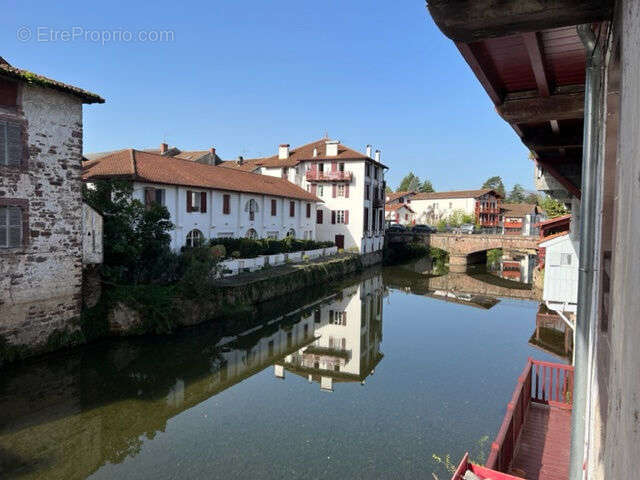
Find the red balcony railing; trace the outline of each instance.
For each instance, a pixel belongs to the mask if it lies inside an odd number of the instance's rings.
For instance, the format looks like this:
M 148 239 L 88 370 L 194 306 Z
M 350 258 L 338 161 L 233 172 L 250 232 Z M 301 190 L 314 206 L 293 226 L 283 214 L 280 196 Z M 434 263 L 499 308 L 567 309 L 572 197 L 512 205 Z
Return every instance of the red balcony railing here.
M 346 171 L 335 171 L 323 172 L 311 170 L 306 171 L 306 181 L 352 181 L 352 172 Z

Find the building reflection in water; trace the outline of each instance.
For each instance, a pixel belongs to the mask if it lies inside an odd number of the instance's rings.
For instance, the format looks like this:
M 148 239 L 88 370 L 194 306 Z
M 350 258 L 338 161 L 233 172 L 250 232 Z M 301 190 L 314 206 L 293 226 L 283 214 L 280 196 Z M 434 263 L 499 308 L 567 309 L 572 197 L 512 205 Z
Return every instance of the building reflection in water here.
M 274 366 L 274 376 L 285 379 L 285 371 L 305 377 L 311 382 L 319 382 L 321 390 L 332 391 L 336 382 L 364 382 L 366 377 L 373 373 L 375 368 L 384 355 L 379 351 L 382 338 L 383 288 L 382 275 L 377 275 L 342 291 L 335 299 L 318 306 L 303 319 L 304 325 L 312 329 L 314 339 L 311 343 L 286 356 L 283 361 Z
M 530 284 L 533 282 L 533 274 L 536 262 L 537 255 L 527 254 L 509 253 L 511 254 L 503 254 L 496 266 L 492 271 L 501 278 L 523 283 Z
M 536 316 L 535 329 L 529 341 L 529 344 L 546 352 L 556 356 L 571 363 L 573 354 L 573 331 L 561 317 L 553 311 L 548 309 L 542 302 Z
M 144 443 L 153 440 L 157 433 L 164 431 L 170 419 L 273 365 L 283 376 L 285 367 L 320 382 L 323 388 L 330 389 L 334 381 L 363 381 L 383 356 L 379 351 L 382 334 L 382 275 L 376 274 L 327 296 L 326 286 L 311 292 L 300 292 L 294 297 L 262 305 L 255 311 L 252 319 L 242 318 L 232 322 L 222 331 L 214 326 L 204 326 L 172 336 L 117 340 L 91 346 L 73 353 L 5 371 L 0 379 L 0 478 L 31 478 L 35 479 L 86 478 L 107 463 L 119 464 L 129 457 L 138 455 Z

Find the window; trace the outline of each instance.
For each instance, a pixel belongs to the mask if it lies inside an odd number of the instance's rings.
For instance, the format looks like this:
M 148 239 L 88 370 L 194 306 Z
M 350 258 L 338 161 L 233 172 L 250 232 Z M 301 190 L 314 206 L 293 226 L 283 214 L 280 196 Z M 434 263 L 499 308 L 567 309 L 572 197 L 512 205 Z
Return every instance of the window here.
M 295 238 L 295 231 L 294 229 L 291 229 L 287 232 L 286 236 L 289 238 Z
M 345 164 L 343 163 L 339 163 L 338 165 L 338 169 L 340 172 L 344 172 L 345 170 Z
M 145 207 L 150 207 L 154 203 L 161 205 L 165 205 L 165 190 L 163 189 L 149 188 L 145 188 L 144 194 Z
M 322 224 L 323 222 L 323 211 L 320 209 L 319 208 L 316 212 L 316 218 L 317 224 Z
M 271 199 L 271 216 L 276 216 L 277 214 L 277 200 L 275 199 Z
M 567 266 L 571 265 L 572 261 L 572 255 L 569 253 L 561 253 L 560 256 L 560 265 L 564 265 Z
M 224 194 L 223 197 L 223 214 L 230 214 L 230 194 Z
M 323 185 L 318 185 L 317 190 L 317 195 L 318 197 L 322 197 L 323 195 Z
M 370 186 L 368 183 L 365 187 L 365 199 L 368 200 L 370 199 Z
M 337 196 L 340 197 L 344 197 L 345 195 L 345 185 L 343 184 L 339 184 L 341 185 L 337 185 Z
M 324 173 L 324 165 L 323 163 L 319 163 L 318 166 L 318 171 L 322 173 L 323 171 Z
M 23 128 L 21 124 L 13 122 L 0 121 L 0 166 L 5 166 L 18 167 L 22 164 L 23 158 L 23 143 L 22 132 Z
M 250 222 L 255 220 L 255 215 L 259 210 L 258 204 L 256 200 L 252 199 L 250 199 L 245 205 L 245 212 L 249 212 L 249 218 Z
M 163 189 L 155 189 L 155 202 L 159 204 L 160 205 L 165 205 L 165 190 Z
M 289 208 L 289 213 L 290 217 L 294 217 L 295 215 L 295 203 L 294 201 L 290 201 Z
M 367 164 L 365 164 L 365 176 L 369 177 L 370 175 L 370 166 L 367 162 Z
M 308 203 L 306 205 L 306 217 L 309 218 L 311 217 L 311 205 L 312 204 Z
M 369 210 L 366 206 L 364 209 L 364 231 L 367 232 L 369 231 Z
M 452 209 L 453 205 L 453 202 L 449 202 L 449 209 Z
M 0 206 L 0 248 L 15 248 L 23 246 L 23 209 L 18 206 Z
M 338 210 L 333 212 L 334 214 L 335 212 L 335 222 L 331 222 L 333 223 L 342 224 L 347 224 L 348 222 L 348 211 L 346 210 Z
M 246 238 L 254 240 L 256 240 L 258 239 L 258 235 L 256 230 L 252 228 L 248 230 L 246 234 Z
M 190 231 L 187 235 L 186 240 L 186 247 L 194 247 L 202 245 L 204 241 L 204 237 L 201 231 L 195 229 Z
M 346 320 L 347 322 L 346 316 L 347 318 L 346 312 L 340 311 L 330 311 L 330 324 L 345 326 L 347 325 Z M 345 343 L 342 343 L 344 348 L 346 347 Z
M 374 169 L 374 178 L 376 178 L 377 179 L 379 175 L 379 168 L 376 166 Z
M 194 192 L 189 190 L 185 193 L 187 194 L 187 212 L 197 212 L 206 213 L 207 209 L 207 192 Z

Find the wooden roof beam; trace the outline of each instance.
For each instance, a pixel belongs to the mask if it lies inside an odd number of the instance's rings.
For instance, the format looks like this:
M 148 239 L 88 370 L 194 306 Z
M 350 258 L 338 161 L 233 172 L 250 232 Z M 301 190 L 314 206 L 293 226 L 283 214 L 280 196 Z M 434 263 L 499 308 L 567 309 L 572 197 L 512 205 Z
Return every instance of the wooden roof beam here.
M 477 55 L 475 51 L 476 46 L 460 42 L 456 42 L 456 46 L 491 99 L 496 104 L 502 103 L 503 95 L 498 86 L 498 82 L 495 74 L 483 68 L 477 58 Z
M 540 96 L 547 97 L 550 95 L 550 91 L 549 84 L 545 68 L 543 54 L 543 48 L 540 42 L 540 38 L 536 32 L 529 32 L 522 35 L 530 60 L 531 66 L 533 71 Z
M 544 134 L 539 135 L 534 135 L 523 139 L 523 143 L 531 150 L 543 150 L 569 148 L 578 148 L 583 146 L 582 136 L 576 135 Z
M 456 42 L 470 43 L 484 39 L 544 30 L 548 29 L 602 21 L 612 19 L 614 0 L 427 0 L 427 7 L 436 24 L 445 35 Z
M 497 106 L 496 108 L 501 117 L 509 123 L 541 123 L 553 120 L 576 119 L 583 118 L 584 114 L 584 93 L 573 93 L 569 94 L 558 94 L 547 97 L 541 97 L 512 100 L 508 100 Z

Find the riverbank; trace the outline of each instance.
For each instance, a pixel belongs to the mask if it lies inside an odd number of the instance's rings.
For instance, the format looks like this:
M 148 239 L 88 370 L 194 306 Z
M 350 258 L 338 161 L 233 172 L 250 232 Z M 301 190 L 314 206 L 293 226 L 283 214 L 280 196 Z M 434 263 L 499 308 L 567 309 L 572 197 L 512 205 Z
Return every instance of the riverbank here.
M 36 347 L 25 345 L 11 345 L 0 340 L 0 366 L 22 359 L 88 343 L 110 336 L 136 336 L 148 334 L 167 334 L 181 328 L 238 314 L 252 311 L 256 305 L 307 288 L 341 279 L 351 274 L 361 272 L 365 267 L 381 260 L 371 255 L 365 257 L 355 254 L 343 253 L 335 256 L 296 264 L 289 264 L 216 280 L 204 291 L 188 297 L 179 294 L 176 285 L 141 284 L 137 285 L 104 285 L 99 300 L 95 299 L 95 288 L 85 297 L 82 316 L 74 323 L 74 329 L 54 332 L 43 345 Z

